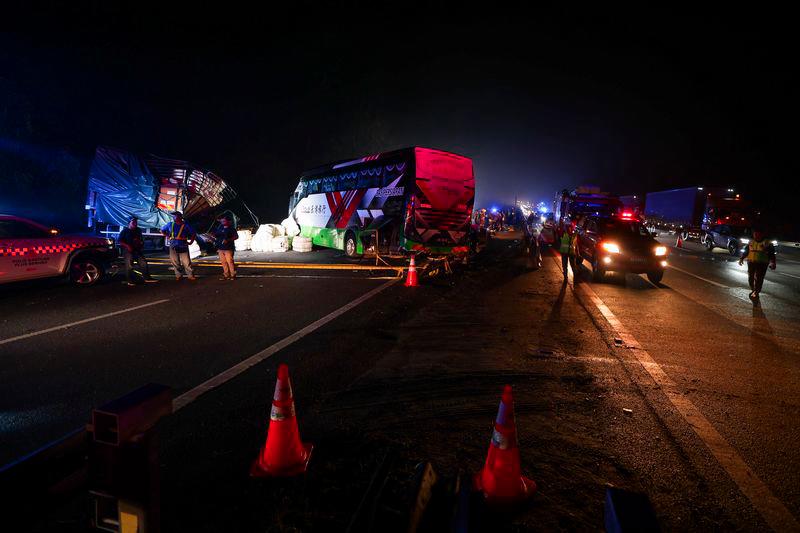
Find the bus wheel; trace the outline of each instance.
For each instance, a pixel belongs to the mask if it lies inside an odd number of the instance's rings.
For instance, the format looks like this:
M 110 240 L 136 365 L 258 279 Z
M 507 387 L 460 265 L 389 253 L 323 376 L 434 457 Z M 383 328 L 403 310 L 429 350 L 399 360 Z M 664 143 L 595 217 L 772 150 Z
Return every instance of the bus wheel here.
M 357 244 L 355 234 L 352 232 L 347 232 L 345 237 L 344 248 L 345 253 L 347 257 L 357 257 Z

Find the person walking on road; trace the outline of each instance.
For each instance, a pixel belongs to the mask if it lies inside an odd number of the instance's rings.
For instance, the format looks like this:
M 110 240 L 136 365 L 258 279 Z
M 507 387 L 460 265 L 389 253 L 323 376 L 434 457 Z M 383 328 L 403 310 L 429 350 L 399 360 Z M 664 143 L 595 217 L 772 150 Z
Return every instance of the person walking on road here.
M 759 229 L 754 229 L 753 234 L 753 239 L 745 246 L 742 254 L 739 260 L 741 266 L 746 259 L 748 264 L 748 281 L 751 292 L 749 296 L 751 300 L 757 300 L 761 291 L 768 266 L 772 270 L 776 270 L 776 255 L 774 245 L 766 241 L 763 231 Z
M 235 245 L 234 241 L 238 239 L 238 231 L 233 227 L 232 222 L 227 214 L 219 218 L 220 224 L 216 229 L 214 233 L 218 252 L 223 271 L 223 275 L 219 280 L 234 280 L 236 275 L 234 259 Z
M 158 282 L 150 276 L 149 267 L 143 252 L 144 244 L 142 232 L 138 227 L 138 220 L 135 216 L 130 218 L 128 226 L 122 229 L 118 236 L 118 243 L 122 249 L 125 264 L 126 278 L 126 282 L 128 286 L 135 286 L 133 263 L 136 262 L 141 270 L 145 283 L 153 283 Z
M 182 219 L 182 213 L 175 211 L 173 214 L 174 220 L 161 228 L 161 233 L 168 239 L 170 259 L 175 271 L 176 280 L 180 281 L 182 277 L 181 268 L 191 282 L 197 280 L 193 273 L 191 261 L 189 253 L 189 247 L 194 241 L 196 237 L 196 233 L 192 227 Z
M 565 282 L 568 278 L 568 263 L 572 270 L 574 279 L 577 280 L 577 276 L 575 258 L 575 253 L 576 247 L 575 242 L 576 234 L 573 225 L 569 224 L 561 235 L 559 252 L 560 252 L 562 260 L 562 269 Z

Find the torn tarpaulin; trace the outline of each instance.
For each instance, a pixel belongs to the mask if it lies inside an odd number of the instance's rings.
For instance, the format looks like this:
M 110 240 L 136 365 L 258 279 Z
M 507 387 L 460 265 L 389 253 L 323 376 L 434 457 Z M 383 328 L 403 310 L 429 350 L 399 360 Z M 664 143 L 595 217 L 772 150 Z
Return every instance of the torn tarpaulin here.
M 89 175 L 86 207 L 89 212 L 89 225 L 93 226 L 97 222 L 116 225 L 125 225 L 131 216 L 138 216 L 141 226 L 158 228 L 170 220 L 169 212 L 176 210 L 182 211 L 185 218 L 201 233 L 209 230 L 213 227 L 216 217 L 226 213 L 231 214 L 239 227 L 258 227 L 258 219 L 241 200 L 235 190 L 218 175 L 186 161 L 170 159 L 149 155 L 141 156 L 115 148 L 101 146 L 97 148 Z

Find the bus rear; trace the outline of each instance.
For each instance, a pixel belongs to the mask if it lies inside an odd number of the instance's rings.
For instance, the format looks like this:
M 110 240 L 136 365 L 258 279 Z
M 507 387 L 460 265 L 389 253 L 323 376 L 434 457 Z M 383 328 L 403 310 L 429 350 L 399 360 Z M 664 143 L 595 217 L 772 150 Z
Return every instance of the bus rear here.
M 403 231 L 403 247 L 408 250 L 428 253 L 434 255 L 464 254 L 468 251 L 468 239 L 475 194 L 475 181 L 472 160 L 466 157 L 443 151 L 416 147 L 414 151 L 415 172 L 414 191 L 407 196 L 407 206 Z

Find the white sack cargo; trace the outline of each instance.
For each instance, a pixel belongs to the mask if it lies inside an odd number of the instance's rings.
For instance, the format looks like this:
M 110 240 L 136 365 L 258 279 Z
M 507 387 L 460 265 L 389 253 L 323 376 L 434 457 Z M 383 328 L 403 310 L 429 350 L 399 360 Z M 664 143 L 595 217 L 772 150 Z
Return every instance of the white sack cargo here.
M 250 249 L 253 236 L 251 230 L 237 230 L 238 239 L 234 241 L 236 251 L 244 251 Z
M 188 245 L 190 258 L 193 259 L 199 257 L 201 254 L 201 250 L 199 244 L 195 241 Z
M 282 220 L 281 225 L 284 229 L 285 235 L 290 236 L 296 236 L 300 234 L 300 228 L 292 216 Z
M 270 252 L 272 248 L 273 230 L 272 225 L 266 224 L 262 224 L 253 237 L 250 246 L 252 251 L 257 252 Z
M 287 252 L 289 245 L 287 236 L 278 236 L 272 238 L 272 247 L 271 252 Z
M 311 239 L 307 237 L 295 236 L 292 240 L 291 247 L 292 245 L 292 250 L 299 252 L 312 252 L 313 246 Z
M 286 231 L 285 231 L 284 227 L 279 224 L 267 224 L 264 226 L 268 226 L 270 228 L 271 236 L 274 237 L 282 236 L 286 235 Z

